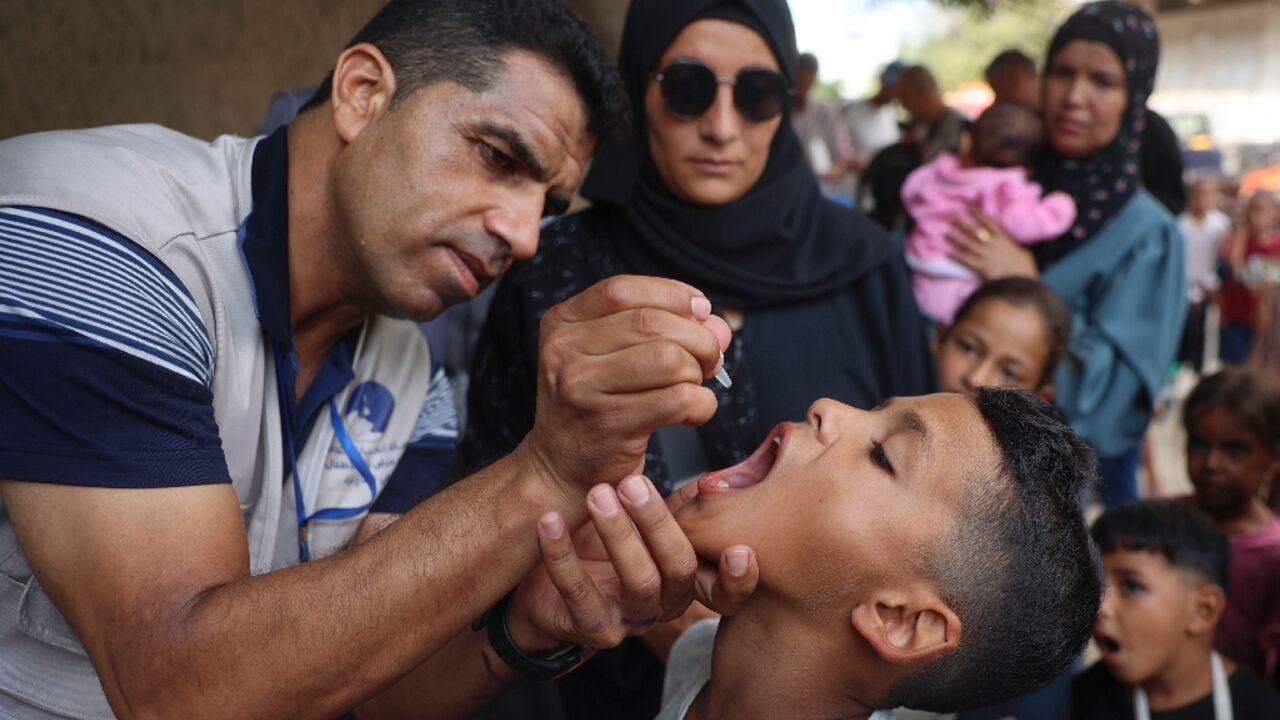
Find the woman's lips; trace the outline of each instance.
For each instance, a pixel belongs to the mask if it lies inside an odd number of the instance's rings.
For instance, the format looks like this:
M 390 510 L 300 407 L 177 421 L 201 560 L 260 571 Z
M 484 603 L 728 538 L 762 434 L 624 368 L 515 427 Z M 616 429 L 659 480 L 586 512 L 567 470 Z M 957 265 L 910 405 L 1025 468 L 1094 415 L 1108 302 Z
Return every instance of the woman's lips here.
M 690 162 L 703 173 L 716 176 L 727 175 L 735 169 L 738 163 L 726 159 L 712 158 L 693 158 Z

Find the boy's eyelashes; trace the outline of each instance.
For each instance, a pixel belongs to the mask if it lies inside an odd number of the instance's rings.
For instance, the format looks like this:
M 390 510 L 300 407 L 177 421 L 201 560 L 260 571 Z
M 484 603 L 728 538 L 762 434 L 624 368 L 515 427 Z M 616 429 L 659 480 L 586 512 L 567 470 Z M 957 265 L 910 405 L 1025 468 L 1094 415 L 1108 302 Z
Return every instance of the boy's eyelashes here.
M 871 453 L 871 457 L 874 463 L 891 475 L 895 475 L 895 471 L 884 450 L 883 444 L 878 441 L 872 441 Z
M 1120 580 L 1115 584 L 1124 595 L 1130 595 L 1142 592 L 1146 590 L 1145 586 L 1141 583 L 1131 578 L 1125 578 Z

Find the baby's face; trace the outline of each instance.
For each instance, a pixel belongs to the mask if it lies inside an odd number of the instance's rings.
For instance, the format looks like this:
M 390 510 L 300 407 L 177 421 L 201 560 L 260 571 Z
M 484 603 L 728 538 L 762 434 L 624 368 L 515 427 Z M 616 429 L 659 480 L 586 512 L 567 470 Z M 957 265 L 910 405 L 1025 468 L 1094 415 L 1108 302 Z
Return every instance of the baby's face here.
M 943 391 L 974 395 L 979 387 L 1003 386 L 1020 388 L 1036 392 L 1041 390 L 1041 381 L 1050 350 L 1044 322 L 1039 312 L 1031 305 L 1018 306 L 996 297 L 980 303 L 962 320 L 949 330 L 937 341 L 936 352 L 940 386 Z
M 1102 555 L 1105 573 L 1106 589 L 1093 635 L 1103 660 L 1116 678 L 1127 685 L 1138 685 L 1148 681 L 1165 671 L 1186 648 L 1185 626 L 1192 609 L 1194 584 L 1191 578 L 1170 564 L 1162 555 L 1146 550 L 1116 550 Z
M 759 560 L 762 590 L 804 607 L 855 597 L 860 589 L 899 581 L 919 567 L 919 557 L 952 529 L 968 481 L 989 481 L 1000 472 L 1001 455 L 973 401 L 960 395 L 943 394 L 896 400 L 867 412 L 826 399 L 812 405 L 805 422 L 780 424 L 751 458 L 734 467 L 707 474 L 698 479 L 699 495 L 675 515 L 701 558 L 714 560 L 731 544 L 751 545 Z

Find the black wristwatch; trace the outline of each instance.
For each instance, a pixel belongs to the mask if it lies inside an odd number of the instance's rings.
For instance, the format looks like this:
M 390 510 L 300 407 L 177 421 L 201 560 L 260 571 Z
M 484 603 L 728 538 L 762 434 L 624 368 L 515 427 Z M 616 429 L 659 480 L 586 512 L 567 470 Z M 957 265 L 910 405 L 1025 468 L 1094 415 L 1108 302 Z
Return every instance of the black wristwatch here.
M 545 656 L 530 656 L 520 649 L 511 637 L 506 618 L 506 611 L 511 599 L 511 593 L 501 599 L 473 624 L 473 629 L 478 631 L 482 625 L 487 629 L 487 636 L 496 654 L 508 665 L 526 678 L 537 681 L 549 681 L 567 673 L 582 662 L 585 649 L 580 645 L 574 645 Z

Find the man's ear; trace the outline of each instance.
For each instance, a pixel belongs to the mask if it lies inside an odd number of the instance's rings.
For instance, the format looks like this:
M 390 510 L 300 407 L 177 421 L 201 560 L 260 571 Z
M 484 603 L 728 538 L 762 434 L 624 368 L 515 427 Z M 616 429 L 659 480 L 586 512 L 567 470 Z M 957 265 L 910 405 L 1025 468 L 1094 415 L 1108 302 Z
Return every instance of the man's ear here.
M 900 665 L 921 665 L 940 658 L 955 651 L 958 647 L 962 626 L 960 619 L 931 589 L 920 588 L 914 591 L 897 591 L 877 593 L 853 609 L 851 616 L 853 627 L 885 662 Z
M 1225 593 L 1219 585 L 1209 582 L 1203 582 L 1192 592 L 1189 601 L 1189 611 L 1187 621 L 1187 633 L 1193 635 L 1211 634 L 1215 629 L 1225 609 Z
M 368 43 L 361 43 L 344 50 L 339 56 L 333 71 L 331 93 L 334 126 L 338 134 L 345 143 L 351 143 L 375 120 L 389 108 L 396 89 L 396 82 L 393 70 L 385 57 L 377 47 Z

